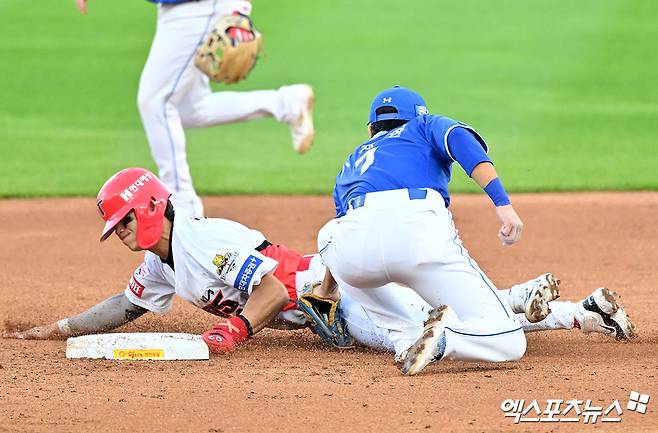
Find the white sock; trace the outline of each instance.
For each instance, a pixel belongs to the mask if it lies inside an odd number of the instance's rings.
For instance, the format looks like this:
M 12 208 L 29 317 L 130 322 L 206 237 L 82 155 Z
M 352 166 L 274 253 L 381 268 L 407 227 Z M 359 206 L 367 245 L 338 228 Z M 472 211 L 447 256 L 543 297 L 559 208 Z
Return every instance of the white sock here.
M 570 329 L 574 328 L 574 321 L 577 310 L 578 303 L 555 301 L 551 301 L 549 305 L 551 309 L 551 313 L 543 320 L 537 323 L 529 323 L 524 314 L 517 314 L 517 318 L 521 324 L 525 332 L 529 332 L 547 330 Z

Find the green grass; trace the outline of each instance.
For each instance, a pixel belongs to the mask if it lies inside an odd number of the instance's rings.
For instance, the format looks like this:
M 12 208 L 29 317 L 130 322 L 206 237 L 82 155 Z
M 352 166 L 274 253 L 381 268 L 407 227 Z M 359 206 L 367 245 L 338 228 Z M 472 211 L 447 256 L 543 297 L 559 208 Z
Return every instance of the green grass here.
M 197 189 L 204 194 L 269 193 L 330 193 L 335 175 L 348 153 L 364 139 L 368 106 L 373 95 L 394 83 L 412 87 L 425 96 L 431 111 L 468 122 L 489 141 L 492 156 L 508 190 L 517 191 L 658 189 L 658 153 L 654 144 L 658 133 L 658 57 L 656 53 L 658 2 L 601 0 L 534 2 L 519 0 L 449 2 L 430 0 L 408 3 L 389 0 L 255 2 L 253 17 L 265 35 L 267 52 L 247 80 L 230 90 L 273 88 L 291 82 L 309 82 L 316 88 L 316 142 L 310 154 L 301 157 L 292 152 L 287 127 L 269 119 L 188 132 L 188 157 Z M 37 0 L 1 0 L 0 5 L 0 77 L 0 196 L 94 195 L 104 180 L 117 169 L 137 165 L 154 169 L 135 103 L 139 76 L 149 48 L 155 25 L 155 7 L 144 1 L 91 1 L 89 16 L 79 16 L 71 1 L 49 2 L 47 7 Z M 456 168 L 452 191 L 476 191 L 474 185 Z

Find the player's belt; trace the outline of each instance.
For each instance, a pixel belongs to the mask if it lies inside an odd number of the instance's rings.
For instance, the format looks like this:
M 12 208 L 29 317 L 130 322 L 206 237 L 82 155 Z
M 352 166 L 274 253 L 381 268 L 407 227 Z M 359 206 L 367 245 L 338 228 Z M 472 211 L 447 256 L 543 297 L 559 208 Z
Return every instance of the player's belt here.
M 256 251 L 261 252 L 267 248 L 267 247 L 272 245 L 273 244 L 266 240 L 264 240 L 260 245 L 255 248 Z
M 415 188 L 407 188 L 408 196 L 410 200 L 419 200 L 427 198 L 427 189 Z M 360 195 L 348 200 L 348 207 L 352 209 L 356 209 L 361 207 L 365 205 L 367 194 Z

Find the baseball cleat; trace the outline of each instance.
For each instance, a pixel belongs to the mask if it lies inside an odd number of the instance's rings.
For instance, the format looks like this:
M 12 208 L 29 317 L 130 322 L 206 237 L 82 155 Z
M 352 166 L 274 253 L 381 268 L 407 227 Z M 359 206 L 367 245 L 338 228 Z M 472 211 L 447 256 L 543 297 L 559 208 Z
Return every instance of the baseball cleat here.
M 510 290 L 510 306 L 515 313 L 523 313 L 530 323 L 536 323 L 545 319 L 551 312 L 551 310 L 548 303 L 560 297 L 559 290 L 560 280 L 555 277 L 552 273 L 545 273 L 527 282 L 513 286 Z
M 574 327 L 578 328 L 584 333 L 600 333 L 614 337 L 618 340 L 628 340 L 636 336 L 635 326 L 617 300 L 618 297 L 616 293 L 606 288 L 598 288 L 589 296 L 582 301 L 578 307 L 578 313 L 575 318 L 574 323 Z
M 314 94 L 312 87 L 307 84 L 295 84 L 297 85 L 284 86 L 280 89 L 284 94 L 294 108 L 295 112 L 300 113 L 292 120 L 287 122 L 290 128 L 292 137 L 293 147 L 296 152 L 302 154 L 308 151 L 312 144 L 314 136 L 313 114 Z
M 443 305 L 432 310 L 424 324 L 424 328 L 420 337 L 400 358 L 402 365 L 401 369 L 404 374 L 408 376 L 416 375 L 432 361 L 441 359 L 445 351 L 445 332 L 446 322 L 452 318 L 456 318 L 454 311 L 448 305 Z
M 548 303 L 560 297 L 559 288 L 560 280 L 556 278 L 552 273 L 547 273 L 538 277 L 533 280 L 529 281 L 531 290 L 528 290 L 524 312 L 527 319 L 530 323 L 534 323 L 542 321 L 549 315 L 551 311 Z

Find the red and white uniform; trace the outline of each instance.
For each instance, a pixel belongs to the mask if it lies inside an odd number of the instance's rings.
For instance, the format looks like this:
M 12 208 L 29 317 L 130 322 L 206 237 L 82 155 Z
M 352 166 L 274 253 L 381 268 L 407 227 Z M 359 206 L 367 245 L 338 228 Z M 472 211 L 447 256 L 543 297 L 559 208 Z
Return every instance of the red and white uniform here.
M 131 302 L 155 313 L 165 313 L 171 308 L 174 293 L 198 307 L 218 316 L 226 317 L 238 314 L 242 311 L 254 285 L 258 285 L 265 274 L 272 272 L 274 276 L 286 286 L 292 302 L 284 307 L 277 320 L 284 327 L 303 327 L 307 321 L 297 307 L 298 294 L 306 281 L 321 279 L 324 271 L 319 258 L 315 258 L 316 266 L 310 271 L 312 256 L 303 256 L 280 245 L 269 244 L 261 232 L 250 229 L 234 221 L 212 218 L 191 218 L 183 214 L 175 217 L 171 241 L 171 252 L 173 260 L 173 268 L 151 252 L 146 252 L 144 261 L 134 272 L 125 290 L 125 294 Z M 304 274 L 308 277 L 298 285 L 298 273 Z
M 174 220 L 171 243 L 171 251 L 174 269 L 150 252 L 146 252 L 144 261 L 135 271 L 125 291 L 126 295 L 131 302 L 156 313 L 164 313 L 170 309 L 174 293 L 198 307 L 223 316 L 234 315 L 243 307 L 254 285 L 258 285 L 264 275 L 276 269 L 277 263 L 254 249 L 265 241 L 264 236 L 259 232 L 232 221 L 221 219 L 192 218 L 185 216 L 177 216 Z

